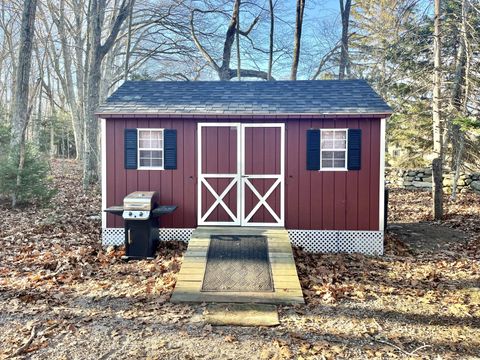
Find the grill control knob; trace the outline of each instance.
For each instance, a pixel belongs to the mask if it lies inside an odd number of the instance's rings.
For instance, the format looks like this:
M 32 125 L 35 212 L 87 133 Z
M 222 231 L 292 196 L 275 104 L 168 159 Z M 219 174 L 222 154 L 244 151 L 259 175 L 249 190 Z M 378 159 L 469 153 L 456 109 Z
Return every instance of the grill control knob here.
M 142 217 L 143 216 L 143 212 L 140 212 L 139 216 Z
M 129 216 L 132 216 L 132 212 L 129 212 Z

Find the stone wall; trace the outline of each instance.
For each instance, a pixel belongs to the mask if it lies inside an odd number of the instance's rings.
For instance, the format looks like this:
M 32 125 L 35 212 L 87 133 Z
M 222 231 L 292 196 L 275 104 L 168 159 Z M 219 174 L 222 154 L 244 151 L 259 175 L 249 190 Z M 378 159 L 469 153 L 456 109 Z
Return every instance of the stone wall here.
M 386 169 L 386 174 L 387 186 L 409 189 L 418 189 L 431 190 L 432 186 L 432 172 L 431 168 L 425 168 L 421 169 Z M 480 173 L 466 174 L 461 172 L 457 185 L 458 192 L 473 191 L 480 193 Z M 450 193 L 452 184 L 453 183 L 454 173 L 444 172 L 443 181 L 444 190 L 446 193 Z

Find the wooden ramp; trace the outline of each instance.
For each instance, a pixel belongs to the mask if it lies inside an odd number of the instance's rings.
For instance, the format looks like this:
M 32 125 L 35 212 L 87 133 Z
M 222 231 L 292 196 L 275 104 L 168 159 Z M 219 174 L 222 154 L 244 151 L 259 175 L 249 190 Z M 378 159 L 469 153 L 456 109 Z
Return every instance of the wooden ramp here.
M 303 304 L 304 300 L 295 265 L 288 233 L 285 229 L 279 228 L 211 227 L 198 227 L 192 234 L 183 262 L 171 300 L 174 303 L 200 303 L 204 302 L 225 303 L 243 303 L 296 304 Z M 263 236 L 267 237 L 270 262 L 275 291 L 263 292 L 201 292 L 202 283 L 206 267 L 208 249 L 211 235 L 242 235 Z

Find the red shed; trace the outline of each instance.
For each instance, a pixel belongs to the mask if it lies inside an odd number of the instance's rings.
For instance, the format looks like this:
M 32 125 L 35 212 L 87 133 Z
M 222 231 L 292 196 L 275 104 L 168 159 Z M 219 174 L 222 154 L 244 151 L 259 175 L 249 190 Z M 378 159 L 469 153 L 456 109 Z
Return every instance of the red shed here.
M 364 80 L 324 80 L 320 81 L 225 82 L 221 81 L 191 82 L 126 81 L 98 110 L 102 128 L 102 208 L 120 204 L 128 193 L 138 190 L 159 192 L 161 203 L 179 205 L 172 215 L 162 217 L 160 239 L 188 240 L 193 229 L 199 226 L 277 226 L 286 228 L 293 243 L 313 252 L 359 252 L 377 254 L 383 253 L 385 121 L 392 111 Z M 102 240 L 104 245 L 124 243 L 122 218 L 104 214 L 102 225 Z

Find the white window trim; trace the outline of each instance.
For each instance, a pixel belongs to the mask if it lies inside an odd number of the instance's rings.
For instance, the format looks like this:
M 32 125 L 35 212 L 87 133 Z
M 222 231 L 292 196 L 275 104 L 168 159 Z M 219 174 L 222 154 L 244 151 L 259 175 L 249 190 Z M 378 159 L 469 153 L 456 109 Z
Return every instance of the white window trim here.
M 348 128 L 321 128 L 320 131 L 320 171 L 324 172 L 328 172 L 333 171 L 331 172 L 340 171 L 348 171 Z M 345 131 L 346 133 L 346 147 L 344 151 L 345 151 L 345 167 L 331 167 L 323 168 L 322 165 L 322 151 L 337 151 L 340 149 L 327 149 L 323 150 L 322 147 L 321 143 L 322 139 L 322 132 L 325 131 Z
M 137 170 L 164 170 L 165 154 L 164 147 L 165 149 L 164 140 L 164 128 L 137 128 Z M 140 148 L 140 131 L 154 131 L 161 132 L 162 134 L 162 149 L 161 147 L 162 155 L 162 162 L 163 166 L 159 167 L 159 166 L 152 167 L 146 166 L 141 166 L 140 163 L 140 150 L 155 151 L 161 150 L 160 149 L 146 148 Z

